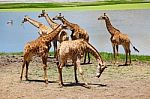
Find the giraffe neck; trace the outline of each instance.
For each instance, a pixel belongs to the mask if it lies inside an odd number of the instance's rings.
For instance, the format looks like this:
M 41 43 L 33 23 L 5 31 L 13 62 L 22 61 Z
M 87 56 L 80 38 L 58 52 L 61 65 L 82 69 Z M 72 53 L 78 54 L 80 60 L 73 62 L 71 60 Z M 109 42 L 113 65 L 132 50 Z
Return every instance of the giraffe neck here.
M 52 30 L 53 29 L 55 28 L 59 25 L 53 21 L 48 15 L 47 13 L 45 17 L 45 18 L 50 26 L 51 26 Z
M 54 40 L 59 34 L 62 29 L 61 25 L 59 25 L 54 29 L 53 30 L 53 31 L 41 37 L 44 39 L 44 42 L 48 42 L 48 43 Z
M 41 23 L 34 20 L 30 18 L 27 19 L 28 21 L 29 22 L 36 27 L 39 28 L 39 27 L 41 24 Z
M 114 28 L 111 23 L 108 17 L 106 18 L 108 19 L 105 19 L 107 29 L 111 35 L 114 35 L 114 33 L 117 29 Z
M 74 24 L 68 21 L 64 18 L 61 18 L 62 23 L 66 25 L 67 26 L 72 30 L 74 29 Z
M 99 53 L 92 45 L 87 42 L 86 41 L 87 45 L 87 50 L 95 57 L 98 62 L 98 63 L 102 64 L 103 62 L 103 61 Z

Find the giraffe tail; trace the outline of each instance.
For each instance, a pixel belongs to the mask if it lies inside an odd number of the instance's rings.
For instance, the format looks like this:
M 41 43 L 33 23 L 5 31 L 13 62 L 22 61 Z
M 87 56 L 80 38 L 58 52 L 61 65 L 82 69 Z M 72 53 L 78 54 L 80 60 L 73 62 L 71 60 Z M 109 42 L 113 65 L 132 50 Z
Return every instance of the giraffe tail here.
M 139 50 L 134 46 L 133 46 L 132 42 L 131 44 L 132 46 L 135 51 L 139 53 Z

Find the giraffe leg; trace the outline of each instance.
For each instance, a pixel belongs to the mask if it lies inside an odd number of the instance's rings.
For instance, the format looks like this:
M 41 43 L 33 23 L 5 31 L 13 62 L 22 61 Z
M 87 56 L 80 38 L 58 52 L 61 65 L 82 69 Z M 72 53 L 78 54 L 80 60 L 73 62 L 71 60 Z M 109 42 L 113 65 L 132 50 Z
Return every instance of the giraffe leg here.
M 87 52 L 85 52 L 84 61 L 84 65 L 86 62 L 86 60 Z
M 26 74 L 25 77 L 27 81 L 28 79 L 28 71 L 29 61 L 26 61 Z
M 56 38 L 53 42 L 54 50 L 54 57 L 56 58 L 57 45 L 57 41 Z
M 130 64 L 131 66 L 131 51 L 129 49 L 129 54 Z
M 125 66 L 129 65 L 127 64 L 128 60 L 128 52 L 126 48 L 125 54 L 126 52 L 126 57 Z
M 61 63 L 57 65 L 59 74 L 59 83 L 61 87 L 65 84 L 63 84 L 62 73 L 62 68 L 64 65 L 64 63 Z
M 43 63 L 44 67 L 43 65 L 44 73 L 44 79 L 46 84 L 48 84 L 48 80 L 47 71 L 47 56 L 43 56 L 42 59 Z
M 26 61 L 24 59 L 21 72 L 20 80 L 22 81 L 23 71 L 26 64 Z
M 80 58 L 77 58 L 76 63 L 78 69 L 82 79 L 87 87 L 88 83 L 85 81 L 84 76 L 84 74 L 80 64 Z
M 119 45 L 116 45 L 116 55 L 117 55 L 116 59 L 116 63 L 118 63 L 118 59 L 119 55 L 118 53 Z
M 88 63 L 90 63 L 90 53 L 88 51 Z
M 74 71 L 75 79 L 76 83 L 78 83 L 77 74 L 77 65 L 75 61 L 74 63 Z
M 116 64 L 116 58 L 115 55 L 116 57 L 115 45 L 113 45 L 113 56 L 114 64 Z
M 128 44 L 128 48 L 129 60 L 129 65 L 131 65 L 131 52 L 130 47 L 130 43 Z

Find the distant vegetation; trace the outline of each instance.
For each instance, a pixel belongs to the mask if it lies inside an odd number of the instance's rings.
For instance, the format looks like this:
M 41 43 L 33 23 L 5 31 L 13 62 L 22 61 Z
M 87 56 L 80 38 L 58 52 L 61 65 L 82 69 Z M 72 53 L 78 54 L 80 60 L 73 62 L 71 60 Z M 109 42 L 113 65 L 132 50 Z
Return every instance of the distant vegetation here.
M 147 2 L 143 0 L 133 0 L 129 1 L 125 0 L 110 0 L 112 1 L 108 0 L 110 1 L 104 1 L 88 2 L 75 2 L 61 3 L 57 3 L 53 2 L 49 3 L 0 3 L 0 9 L 15 9 L 30 8 L 55 8 L 70 7 L 77 7 L 92 6 L 99 6 L 108 5 L 123 4 L 128 4 L 143 3 L 150 3 L 150 2 L 147 1 Z
M 143 62 L 150 61 L 150 56 L 148 55 L 131 55 L 132 59 L 132 61 L 142 61 Z M 100 52 L 101 57 L 102 55 L 103 60 L 110 61 L 113 59 L 113 54 L 112 53 L 104 52 Z M 14 52 L 10 53 L 0 52 L 0 56 L 7 55 L 18 55 L 23 56 L 23 52 Z M 118 59 L 121 60 L 125 60 L 125 54 L 119 54 L 119 55 Z M 52 52 L 50 52 L 49 55 L 54 56 L 54 53 Z M 91 57 L 92 57 L 92 56 L 91 55 Z M 94 57 L 93 58 L 94 60 Z

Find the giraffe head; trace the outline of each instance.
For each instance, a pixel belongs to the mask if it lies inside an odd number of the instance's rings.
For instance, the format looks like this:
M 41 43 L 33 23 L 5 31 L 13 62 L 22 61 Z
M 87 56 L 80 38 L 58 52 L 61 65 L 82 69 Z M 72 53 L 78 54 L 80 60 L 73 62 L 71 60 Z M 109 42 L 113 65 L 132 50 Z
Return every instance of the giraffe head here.
M 43 17 L 44 17 L 48 14 L 44 11 L 46 10 L 42 10 L 42 12 L 43 13 L 39 14 L 38 18 Z
M 59 15 L 56 16 L 52 19 L 55 20 L 61 20 L 65 17 L 61 15 L 61 13 L 59 13 Z
M 59 34 L 58 39 L 60 42 L 67 41 L 69 40 L 69 38 L 66 32 L 65 31 L 61 31 Z
M 98 20 L 106 20 L 108 18 L 105 12 L 104 15 L 99 17 Z
M 107 69 L 107 67 L 104 62 L 102 64 L 100 61 L 97 67 L 96 76 L 97 77 L 99 78 L 104 70 L 106 67 Z
M 28 21 L 28 17 L 29 16 L 25 15 L 23 20 L 22 23 L 24 23 Z

